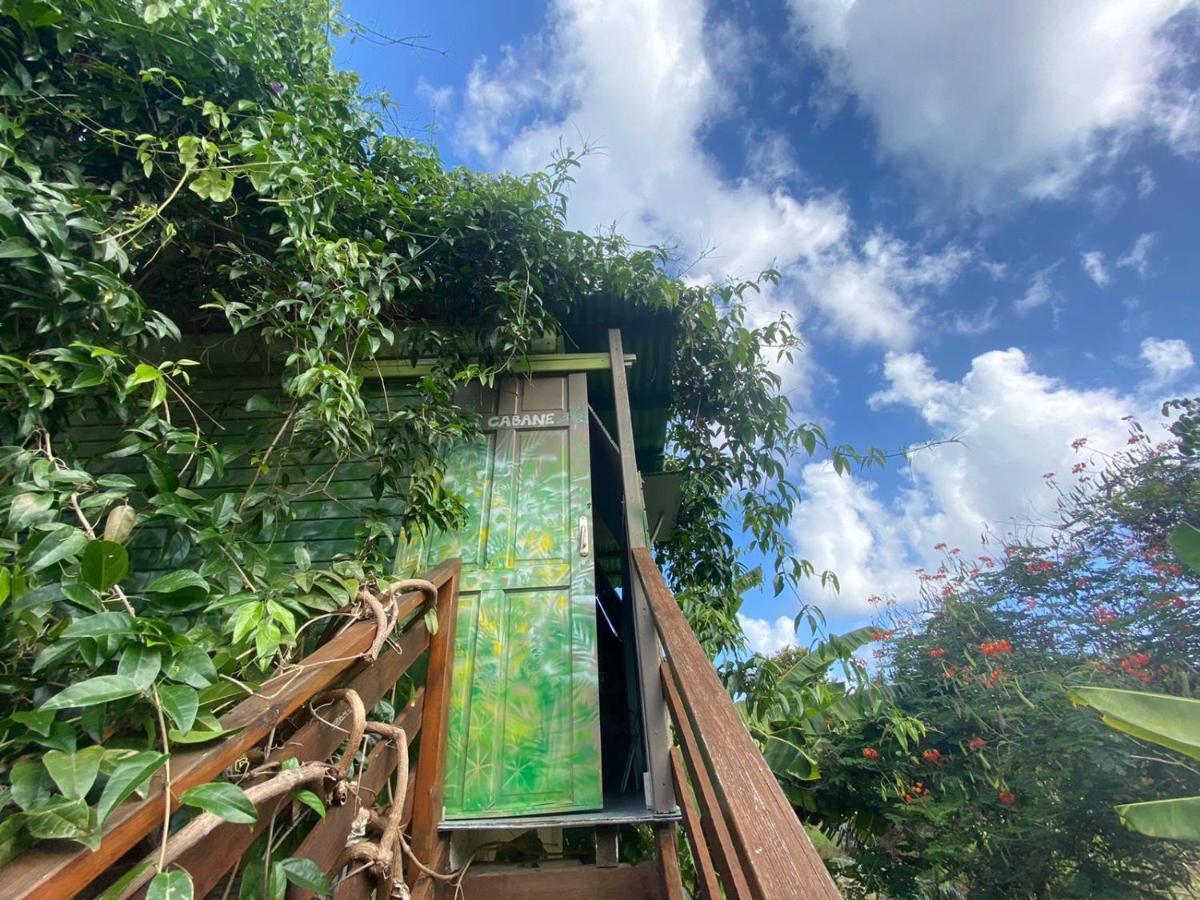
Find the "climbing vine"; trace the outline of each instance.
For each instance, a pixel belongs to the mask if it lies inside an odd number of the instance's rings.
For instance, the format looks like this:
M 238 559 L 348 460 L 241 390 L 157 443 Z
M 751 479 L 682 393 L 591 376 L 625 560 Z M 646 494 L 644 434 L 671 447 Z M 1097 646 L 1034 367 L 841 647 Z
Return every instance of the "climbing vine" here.
M 5 771 L 0 860 L 37 838 L 70 838 L 94 847 L 107 815 L 159 770 L 172 747 L 220 737 L 220 710 L 303 653 L 321 631 L 306 626 L 352 602 L 360 586 L 386 571 L 396 531 L 455 525 L 463 503 L 440 485 L 445 450 L 477 426 L 454 402 L 455 387 L 511 371 L 578 305 L 616 296 L 632 310 L 671 310 L 680 324 L 667 464 L 687 473 L 681 527 L 661 553 L 713 651 L 738 645 L 739 533 L 776 563 L 775 592 L 812 573 L 809 563 L 793 557 L 786 529 L 799 496 L 785 475 L 790 458 L 825 445 L 818 428 L 796 422 L 771 363 L 800 349 L 786 321 L 747 326 L 744 301 L 758 281 L 699 288 L 671 276 L 665 252 L 634 247 L 618 235 L 588 235 L 566 227 L 567 194 L 578 158 L 567 151 L 545 171 L 522 177 L 447 169 L 428 145 L 386 132 L 353 75 L 335 68 L 330 41 L 346 24 L 326 0 L 1 0 L 0 5 L 0 609 L 0 763 Z M 287 476 L 293 462 L 316 458 L 365 470 L 373 498 L 397 501 L 389 517 L 365 515 L 351 554 L 316 567 L 302 545 L 285 561 L 268 555 L 257 538 L 295 513 L 315 484 Z M 195 376 L 203 347 L 227 338 L 242 341 L 278 380 L 273 394 L 245 397 L 244 412 L 266 414 L 272 426 L 250 447 L 228 437 Z M 367 363 L 382 357 L 436 360 L 402 407 L 380 408 Z M 155 575 L 141 572 L 129 545 L 148 532 L 163 536 Z M 236 465 L 254 474 L 233 488 L 225 474 Z M 853 452 L 836 447 L 833 461 L 845 467 Z M 116 438 L 98 451 L 96 429 Z

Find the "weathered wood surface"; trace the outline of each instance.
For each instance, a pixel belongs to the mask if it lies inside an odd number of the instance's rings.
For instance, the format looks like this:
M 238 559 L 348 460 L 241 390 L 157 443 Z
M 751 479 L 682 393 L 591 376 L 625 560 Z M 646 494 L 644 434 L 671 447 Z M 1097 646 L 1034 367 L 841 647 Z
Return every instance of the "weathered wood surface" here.
M 710 775 L 700 754 L 697 738 L 688 720 L 679 693 L 664 664 L 662 672 L 662 681 L 672 718 L 676 723 L 676 735 L 680 745 L 675 749 L 687 762 L 687 766 L 701 811 L 701 836 L 710 851 L 724 887 L 725 895 L 730 900 L 752 900 L 752 894 L 727 823 L 721 811 Z
M 624 586 L 632 601 L 637 656 L 652 807 L 656 813 L 671 813 L 676 807 L 671 781 L 669 758 L 670 739 L 667 724 L 667 711 L 659 679 L 655 675 L 660 661 L 654 622 L 638 579 L 630 578 Z M 630 550 L 647 547 L 644 501 L 637 465 L 623 349 L 620 331 L 612 328 L 609 332 L 609 345 L 624 505 L 625 535 L 626 547 Z
M 482 866 L 468 870 L 463 886 L 464 900 L 663 900 L 659 880 L 659 867 L 652 862 L 634 866 L 625 865 L 600 869 L 588 866 L 576 866 L 529 868 L 513 868 L 491 871 Z
M 727 823 L 753 897 L 772 898 L 837 898 L 841 895 L 720 682 L 710 660 L 699 645 L 648 549 L 632 550 L 638 581 L 643 585 L 665 653 L 670 680 L 679 693 L 682 719 L 703 740 L 697 741 L 699 754 L 711 778 L 720 814 Z
M 671 751 L 672 772 L 676 797 L 681 809 L 685 836 L 688 841 L 696 873 L 696 883 L 695 888 L 700 900 L 723 900 L 712 857 L 701 823 L 700 813 L 687 778 L 687 772 L 678 747 L 673 747 Z
M 252 696 L 221 717 L 221 726 L 238 730 L 220 743 L 171 755 L 171 808 L 179 807 L 178 796 L 189 788 L 220 778 L 224 771 L 267 737 L 271 730 L 319 693 L 346 680 L 354 680 L 364 693 L 378 698 L 396 682 L 394 677 L 387 681 L 387 666 L 368 666 L 359 659 L 372 643 L 376 628 L 374 621 L 360 621 L 350 626 L 303 660 L 299 666 L 267 682 Z M 157 776 L 146 799 L 126 801 L 110 815 L 99 850 L 91 851 L 74 843 L 56 842 L 34 846 L 0 870 L 0 897 L 10 900 L 21 898 L 67 898 L 75 896 L 151 832 L 160 827 L 164 804 L 162 778 Z M 457 585 L 458 560 L 448 560 L 424 575 L 439 588 L 439 609 L 445 601 L 452 605 Z M 408 631 L 417 653 L 427 639 L 422 622 L 416 622 Z M 402 604 L 411 611 L 421 604 L 423 596 L 416 592 L 404 596 Z M 344 677 L 353 669 L 353 678 Z
M 659 872 L 662 894 L 665 900 L 685 900 L 682 881 L 682 874 L 678 852 L 676 824 L 672 823 L 656 826 L 655 831 L 657 856 L 659 864 Z
M 439 585 L 437 604 L 438 633 L 431 637 L 421 728 L 422 736 L 421 749 L 416 768 L 416 783 L 412 811 L 412 851 L 417 858 L 436 871 L 443 871 L 440 862 L 449 856 L 449 835 L 439 835 L 438 826 L 444 811 L 444 788 L 452 670 L 453 666 L 459 572 L 457 567 L 448 580 Z M 434 896 L 437 886 L 412 863 L 407 873 L 414 900 Z

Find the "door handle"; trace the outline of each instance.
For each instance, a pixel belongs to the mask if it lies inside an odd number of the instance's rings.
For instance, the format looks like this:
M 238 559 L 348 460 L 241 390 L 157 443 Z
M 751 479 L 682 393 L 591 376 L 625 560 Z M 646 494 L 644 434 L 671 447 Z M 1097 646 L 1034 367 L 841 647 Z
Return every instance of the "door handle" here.
M 588 557 L 590 554 L 589 518 L 582 515 L 579 519 L 579 534 L 578 538 L 579 544 L 579 552 L 581 557 Z

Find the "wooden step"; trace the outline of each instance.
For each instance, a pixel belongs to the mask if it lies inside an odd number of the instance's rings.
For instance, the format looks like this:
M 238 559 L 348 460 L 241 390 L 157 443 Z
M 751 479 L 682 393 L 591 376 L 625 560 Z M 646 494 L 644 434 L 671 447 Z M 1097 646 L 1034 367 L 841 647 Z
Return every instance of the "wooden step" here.
M 660 870 L 655 860 L 633 865 L 601 868 L 589 865 L 547 863 L 536 868 L 502 865 L 478 864 L 469 869 L 463 885 L 465 900 L 599 900 L 663 900 Z

